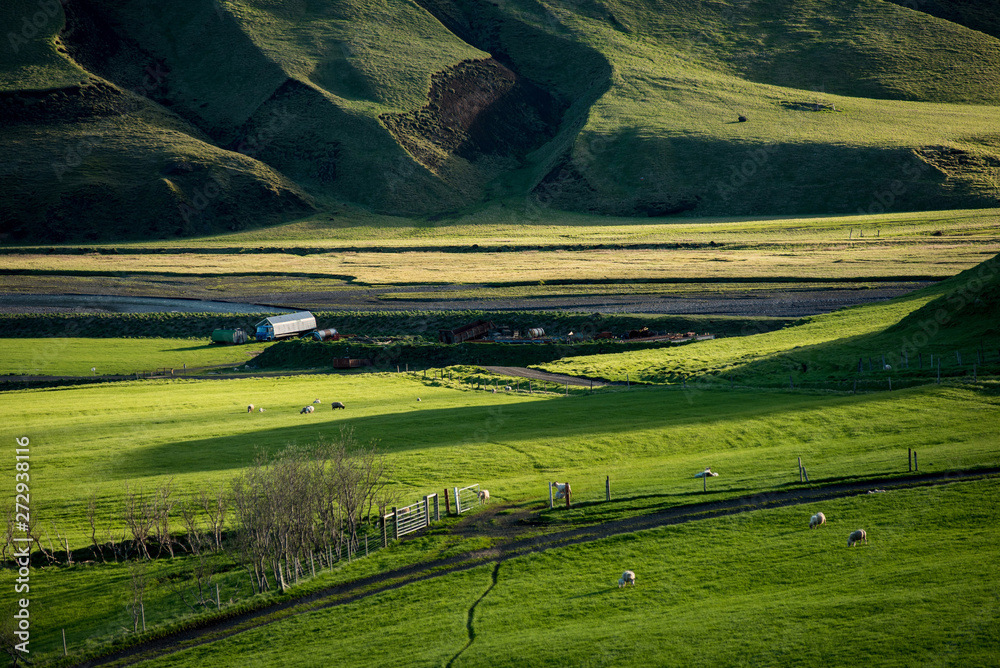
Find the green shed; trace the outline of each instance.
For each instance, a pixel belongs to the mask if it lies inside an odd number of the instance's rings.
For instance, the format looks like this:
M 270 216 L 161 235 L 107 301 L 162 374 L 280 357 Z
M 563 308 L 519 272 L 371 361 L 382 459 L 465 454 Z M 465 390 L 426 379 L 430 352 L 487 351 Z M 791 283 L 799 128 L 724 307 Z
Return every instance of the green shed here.
M 212 343 L 233 344 L 242 344 L 247 342 L 247 336 L 245 331 L 239 327 L 235 329 L 217 329 L 212 331 L 211 339 Z

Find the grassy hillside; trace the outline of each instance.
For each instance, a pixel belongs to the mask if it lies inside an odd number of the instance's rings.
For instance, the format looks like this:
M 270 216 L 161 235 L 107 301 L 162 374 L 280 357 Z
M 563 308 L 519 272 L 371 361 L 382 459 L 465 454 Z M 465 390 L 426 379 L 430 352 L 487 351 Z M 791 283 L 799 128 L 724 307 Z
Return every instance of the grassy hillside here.
M 7 241 L 48 241 L 186 236 L 269 225 L 319 209 L 338 212 L 342 201 L 405 216 L 446 213 L 502 201 L 514 222 L 547 220 L 555 208 L 625 216 L 844 213 L 996 206 L 999 195 L 1000 144 L 993 121 L 1000 103 L 1000 43 L 979 7 L 912 10 L 879 0 L 723 4 L 618 0 L 603 3 L 461 0 L 429 0 L 404 5 L 358 0 L 327 6 L 201 1 L 150 9 L 145 3 L 84 0 L 66 6 L 15 0 L 2 9 L 6 25 L 21 26 L 13 48 L 0 52 L 0 167 L 13 185 L 1 201 Z
M 629 372 L 632 378 L 671 383 L 698 376 L 705 382 L 788 383 L 790 379 L 801 384 L 848 383 L 856 378 L 885 384 L 890 376 L 899 381 L 935 378 L 936 366 L 932 368 L 930 354 L 940 361 L 943 375 L 971 376 L 973 362 L 984 370 L 1000 368 L 1000 341 L 997 326 L 1000 310 L 997 293 L 1000 282 L 1000 255 L 938 284 L 884 303 L 860 306 L 812 317 L 786 329 L 747 337 L 700 342 L 683 348 L 618 354 L 561 360 L 538 366 L 549 371 L 620 380 Z M 861 370 L 857 369 L 859 358 L 865 361 Z

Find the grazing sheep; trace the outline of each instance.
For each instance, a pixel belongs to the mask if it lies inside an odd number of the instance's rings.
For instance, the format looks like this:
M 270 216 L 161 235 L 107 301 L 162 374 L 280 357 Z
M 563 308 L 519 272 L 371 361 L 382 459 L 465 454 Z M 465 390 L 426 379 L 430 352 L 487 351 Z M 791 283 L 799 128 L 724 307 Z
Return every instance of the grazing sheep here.
M 863 542 L 867 545 L 867 536 L 865 530 L 860 529 L 851 533 L 848 538 L 847 546 L 850 547 L 854 546 L 856 543 Z
M 300 412 L 300 414 L 314 413 L 314 409 L 311 405 L 303 408 Z
M 809 528 L 811 529 L 819 526 L 825 524 L 826 520 L 825 516 L 822 512 L 818 512 L 811 517 L 809 523 Z
M 508 385 L 506 386 L 505 387 L 505 391 L 512 391 L 512 387 Z
M 265 408 L 263 407 L 261 407 L 257 410 L 262 413 L 265 412 Z
M 719 474 L 711 471 L 709 466 L 703 471 L 695 474 L 694 478 L 714 477 L 718 477 Z
M 490 494 L 488 490 L 483 489 L 479 491 L 478 496 L 480 503 L 488 503 L 490 499 Z
M 419 402 L 421 401 L 421 398 L 417 397 L 416 401 Z
M 890 371 L 892 369 L 891 365 L 886 364 L 884 367 L 885 372 L 886 371 Z
M 316 404 L 320 404 L 321 402 L 321 400 L 320 399 L 316 399 L 311 403 Z
M 492 393 L 496 394 L 494 393 L 496 393 L 496 389 L 494 387 L 492 390 Z
M 330 407 L 334 410 L 338 409 L 346 409 L 346 407 L 342 402 L 336 401 L 338 402 L 332 402 Z
M 635 573 L 630 570 L 625 570 L 622 575 L 618 582 L 619 589 L 629 584 L 635 587 Z
M 252 413 L 254 410 L 254 406 L 253 404 L 249 404 L 247 413 Z

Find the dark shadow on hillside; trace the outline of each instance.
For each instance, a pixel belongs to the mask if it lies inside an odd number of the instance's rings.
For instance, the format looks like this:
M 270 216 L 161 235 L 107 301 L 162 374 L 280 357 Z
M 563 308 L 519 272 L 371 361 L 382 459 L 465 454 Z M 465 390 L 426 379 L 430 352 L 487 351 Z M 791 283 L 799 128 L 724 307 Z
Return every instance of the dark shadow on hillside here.
M 533 191 L 541 205 L 596 214 L 626 216 L 659 216 L 685 212 L 702 216 L 747 216 L 855 213 L 869 215 L 881 213 L 995 206 L 996 198 L 985 178 L 1000 164 L 1000 155 L 969 156 L 965 162 L 943 169 L 933 148 L 889 148 L 787 141 L 765 144 L 697 137 L 650 137 L 639 128 L 630 128 L 612 135 L 589 138 L 588 147 L 556 166 Z M 794 130 L 798 112 L 783 112 L 781 123 Z
M 722 392 L 681 393 L 681 389 L 658 392 L 561 398 L 540 402 L 400 412 L 352 418 L 349 410 L 335 411 L 317 406 L 319 412 L 302 416 L 302 425 L 255 431 L 239 435 L 166 443 L 121 454 L 117 459 L 116 473 L 122 480 L 138 476 L 171 475 L 237 469 L 250 463 L 259 445 L 274 453 L 294 444 L 307 446 L 321 438 L 334 438 L 344 425 L 352 427 L 361 443 L 374 439 L 385 453 L 406 453 L 421 450 L 430 458 L 438 447 L 465 447 L 471 457 L 480 448 L 510 452 L 508 441 L 546 445 L 546 438 L 577 438 L 584 444 L 599 438 L 612 438 L 633 428 L 640 421 L 644 429 L 652 429 L 759 418 L 825 404 L 848 402 L 857 404 L 882 400 L 880 395 L 849 397 L 824 397 L 775 393 L 763 395 L 751 404 L 734 402 Z M 219 420 L 249 420 L 255 417 L 234 410 Z M 534 457 L 530 450 L 518 448 L 519 456 Z M 605 445 L 608 454 L 615 454 L 613 446 Z M 668 452 L 671 444 L 663 442 L 662 448 Z M 678 399 L 665 405 L 668 397 Z M 692 402 L 682 401 L 686 395 Z
M 935 285 L 921 289 L 894 300 L 903 303 L 935 297 L 928 302 L 879 332 L 843 338 L 790 351 L 745 365 L 734 371 L 739 378 L 777 377 L 784 383 L 790 375 L 799 382 L 817 382 L 832 375 L 849 382 L 856 378 L 863 389 L 875 382 L 884 383 L 888 389 L 890 378 L 896 388 L 936 382 L 939 373 L 944 380 L 957 378 L 968 380 L 1000 371 L 1000 349 L 997 345 L 1000 324 L 1000 255 Z

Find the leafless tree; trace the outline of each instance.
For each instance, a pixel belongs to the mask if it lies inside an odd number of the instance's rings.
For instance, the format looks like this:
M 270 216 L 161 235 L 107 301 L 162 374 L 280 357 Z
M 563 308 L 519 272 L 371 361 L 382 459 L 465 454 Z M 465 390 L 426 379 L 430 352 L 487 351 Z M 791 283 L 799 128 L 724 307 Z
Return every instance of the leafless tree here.
M 61 547 L 64 547 L 67 557 L 67 565 L 73 565 L 72 552 L 69 545 L 68 534 L 64 537 L 59 530 L 58 525 L 53 522 L 52 525 L 53 530 Z
M 172 558 L 174 556 L 173 543 L 170 531 L 170 515 L 176 502 L 171 498 L 173 493 L 173 481 L 171 480 L 157 488 L 153 500 L 153 529 L 158 548 L 158 555 L 165 546 Z
M 224 485 L 220 484 L 214 496 L 209 495 L 204 489 L 200 493 L 200 503 L 208 520 L 217 551 L 222 551 L 222 534 L 225 524 L 226 517 L 229 509 L 230 501 L 226 493 Z
M 132 624 L 132 631 L 137 633 L 140 625 L 145 633 L 144 600 L 145 592 L 147 584 L 146 579 L 146 564 L 142 561 L 133 561 L 128 563 L 129 577 L 129 587 L 125 607 Z
M 16 525 L 15 520 L 15 506 L 11 505 L 6 509 L 5 522 L 3 538 L 2 557 L 2 561 L 5 562 L 8 560 L 8 551 L 11 551 L 10 559 L 13 559 L 13 549 L 15 529 Z
M 131 534 L 137 552 L 147 559 L 151 558 L 148 547 L 149 540 L 156 522 L 155 505 L 154 500 L 145 494 L 142 489 L 132 487 L 127 481 L 124 490 L 124 519 L 128 530 Z
M 188 545 L 188 551 L 194 555 L 199 555 L 203 538 L 199 523 L 197 513 L 197 507 L 192 503 L 179 503 L 180 513 L 185 530 L 185 534 Z
M 97 492 L 92 490 L 88 496 L 86 516 L 91 529 L 91 538 L 93 551 L 96 559 L 99 554 L 102 562 L 106 564 L 106 559 L 104 555 L 103 548 L 97 539 L 97 514 L 96 510 L 97 506 Z

